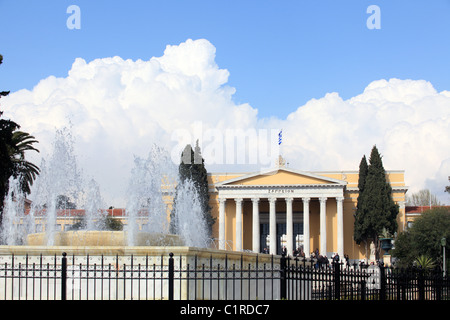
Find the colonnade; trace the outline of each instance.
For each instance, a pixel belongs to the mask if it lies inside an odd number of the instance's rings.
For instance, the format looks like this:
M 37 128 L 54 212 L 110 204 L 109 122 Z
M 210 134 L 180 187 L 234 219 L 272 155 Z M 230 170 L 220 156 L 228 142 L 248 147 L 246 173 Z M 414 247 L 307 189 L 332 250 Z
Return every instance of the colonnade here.
M 287 243 L 286 248 L 288 253 L 291 255 L 294 249 L 293 236 L 293 203 L 296 198 L 292 197 L 266 197 L 269 202 L 269 237 L 270 241 L 269 254 L 277 254 L 277 238 L 276 215 L 276 202 L 281 201 L 286 201 L 286 229 Z M 219 197 L 219 249 L 225 249 L 225 212 L 227 200 L 235 201 L 236 212 L 235 235 L 234 243 L 236 251 L 243 251 L 243 225 L 242 212 L 244 197 L 231 198 Z M 259 204 L 262 198 L 258 197 L 251 197 L 252 205 L 252 251 L 257 253 L 261 252 L 260 243 L 260 219 Z M 306 258 L 310 256 L 310 205 L 311 197 L 301 197 L 303 204 L 303 229 L 304 249 Z M 326 206 L 331 197 L 319 197 L 320 207 L 320 245 L 319 250 L 321 255 L 326 255 L 327 251 Z M 342 258 L 344 254 L 343 213 L 343 197 L 333 197 L 337 203 L 337 252 Z

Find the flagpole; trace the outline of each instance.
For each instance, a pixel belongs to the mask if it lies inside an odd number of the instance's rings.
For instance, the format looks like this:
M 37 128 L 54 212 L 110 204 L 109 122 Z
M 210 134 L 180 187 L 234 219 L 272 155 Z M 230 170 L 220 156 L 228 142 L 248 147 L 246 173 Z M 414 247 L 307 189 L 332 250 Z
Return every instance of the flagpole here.
M 280 157 L 282 154 L 281 150 L 282 146 L 281 147 L 282 141 L 282 130 L 284 129 L 281 129 L 278 135 L 278 138 L 279 152 Z
M 282 146 L 281 147 L 282 143 L 282 130 L 284 129 L 281 129 L 278 134 L 278 138 L 279 154 L 277 161 L 277 163 L 279 167 L 282 166 L 282 154 L 281 150 Z

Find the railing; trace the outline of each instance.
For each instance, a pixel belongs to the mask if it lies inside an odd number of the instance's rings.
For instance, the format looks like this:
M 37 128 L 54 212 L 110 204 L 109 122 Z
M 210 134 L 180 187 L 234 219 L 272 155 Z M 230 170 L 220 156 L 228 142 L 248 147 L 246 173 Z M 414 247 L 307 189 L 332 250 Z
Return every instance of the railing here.
M 419 268 L 403 269 L 372 265 L 359 266 L 355 265 L 346 267 L 341 263 L 332 263 L 320 266 L 314 261 L 308 261 L 304 259 L 292 259 L 282 257 L 282 267 L 285 271 L 286 287 L 285 294 L 281 297 L 291 300 L 397 300 L 450 300 L 450 281 L 448 276 L 444 276 L 441 269 L 423 270 Z
M 44 256 L 13 256 L 1 257 L 0 270 L 0 300 L 57 300 L 62 298 L 61 291 L 65 287 L 63 282 L 64 276 L 62 272 L 61 264 L 63 257 L 59 256 L 46 257 Z
M 365 300 L 368 294 L 370 294 L 376 286 L 373 282 L 374 273 L 370 270 L 365 269 L 354 266 L 351 268 L 344 268 L 342 264 L 319 264 L 313 260 L 284 258 L 286 262 L 286 293 L 284 297 L 289 300 L 338 300 L 342 299 L 349 300 Z
M 0 300 L 144 300 L 194 300 L 198 299 L 219 300 L 227 300 L 280 299 L 280 275 L 279 260 L 274 256 L 263 255 L 264 260 L 258 256 L 251 263 L 247 263 L 241 256 L 240 260 L 207 258 L 168 255 L 160 256 L 68 256 L 64 254 L 60 256 L 0 256 Z
M 242 258 L 238 260 L 224 259 L 218 260 L 212 256 L 205 258 L 168 255 L 154 256 L 68 256 L 64 254 L 51 256 L 0 256 L 0 300 L 160 300 L 276 300 L 280 299 L 297 300 L 450 300 L 450 285 L 448 277 L 443 275 L 441 271 L 427 271 L 419 269 L 404 270 L 374 266 L 365 267 L 355 266 L 345 267 L 341 264 L 335 263 L 319 266 L 314 260 L 285 258 L 277 256 L 259 255 L 250 262 Z

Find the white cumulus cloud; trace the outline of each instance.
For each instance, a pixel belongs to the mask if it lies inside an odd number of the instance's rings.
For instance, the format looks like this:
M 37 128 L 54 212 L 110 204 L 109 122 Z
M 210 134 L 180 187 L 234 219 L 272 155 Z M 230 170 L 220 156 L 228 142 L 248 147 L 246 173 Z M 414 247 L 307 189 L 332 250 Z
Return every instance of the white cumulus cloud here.
M 283 128 L 283 140 L 281 150 L 291 167 L 303 170 L 357 170 L 362 154 L 368 154 L 375 143 L 382 154 L 386 169 L 405 169 L 407 183 L 413 192 L 423 187 L 430 188 L 446 202 L 450 202 L 443 190 L 447 180 L 450 158 L 450 91 L 437 92 L 431 83 L 423 80 L 407 80 L 393 79 L 372 81 L 361 94 L 345 101 L 336 93 L 329 93 L 319 99 L 312 99 L 294 111 L 285 119 L 274 117 L 267 119 L 258 118 L 257 106 L 236 103 L 232 100 L 235 89 L 227 85 L 229 72 L 219 67 L 215 61 L 215 47 L 205 39 L 189 40 L 178 45 L 168 45 L 161 57 L 135 61 L 114 57 L 98 59 L 89 62 L 77 57 L 65 78 L 49 77 L 41 80 L 32 90 L 19 90 L 2 99 L 1 107 L 6 118 L 11 118 L 39 140 L 40 155 L 29 153 L 29 158 L 39 165 L 41 157 L 49 154 L 56 129 L 70 125 L 75 138 L 78 160 L 85 174 L 97 180 L 108 205 L 120 206 L 133 162 L 133 155 L 145 157 L 154 142 L 171 152 L 185 143 L 200 139 L 202 150 L 208 151 L 207 163 L 214 169 L 220 169 L 220 158 L 226 162 L 226 132 L 256 132 L 260 144 L 251 138 L 247 150 L 259 147 L 263 152 L 268 148 L 265 133 Z M 255 166 L 244 164 L 241 169 L 254 170 Z M 227 171 L 233 170 L 233 166 L 226 166 Z
M 367 86 L 363 93 L 345 101 L 336 93 L 328 93 L 324 98 L 311 100 L 289 115 L 285 121 L 286 143 L 284 149 L 296 167 L 304 165 L 311 168 L 321 170 L 334 170 L 357 169 L 363 154 L 369 157 L 372 146 L 376 145 L 382 155 L 385 170 L 405 170 L 405 179 L 411 193 L 423 188 L 429 188 L 444 202 L 449 202 L 449 196 L 443 191 L 449 176 L 448 165 L 450 161 L 450 100 L 448 91 L 436 92 L 431 83 L 423 80 L 407 80 L 391 79 L 374 81 Z

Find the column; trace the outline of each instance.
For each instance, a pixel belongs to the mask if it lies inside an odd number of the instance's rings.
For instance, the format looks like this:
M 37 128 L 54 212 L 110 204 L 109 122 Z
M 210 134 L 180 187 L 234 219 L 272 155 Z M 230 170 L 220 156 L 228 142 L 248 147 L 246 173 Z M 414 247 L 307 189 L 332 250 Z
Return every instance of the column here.
M 326 231 L 326 202 L 327 198 L 325 197 L 321 197 L 320 199 L 319 197 L 320 205 L 320 252 L 319 252 L 322 256 L 326 256 L 327 252 L 327 241 L 326 236 L 327 238 Z
M 305 256 L 306 258 L 310 258 L 310 227 L 309 206 L 310 198 L 306 197 L 302 198 L 303 202 L 303 230 L 304 248 Z
M 253 252 L 258 253 L 260 253 L 260 231 L 259 210 L 259 198 L 253 198 L 252 201 L 253 205 L 252 218 L 252 248 Z
M 294 248 L 293 241 L 293 210 L 292 208 L 293 198 L 290 198 L 290 197 L 285 199 L 286 203 L 286 224 L 287 244 L 287 254 L 292 256 Z
M 219 198 L 219 249 L 224 250 L 225 248 L 225 209 L 226 199 L 224 198 Z
M 276 198 L 269 198 L 269 205 L 270 203 L 269 210 L 269 230 L 270 242 L 269 253 L 272 254 L 276 254 L 277 252 L 276 225 Z
M 243 199 L 241 198 L 237 198 L 235 199 L 236 207 L 236 230 L 235 241 L 236 251 L 242 251 L 243 247 L 242 246 L 242 203 Z
M 343 228 L 344 224 L 343 217 L 343 204 L 344 198 L 342 197 L 338 197 L 336 198 L 337 204 L 337 252 L 341 258 L 339 259 L 343 259 L 344 255 L 344 232 Z

